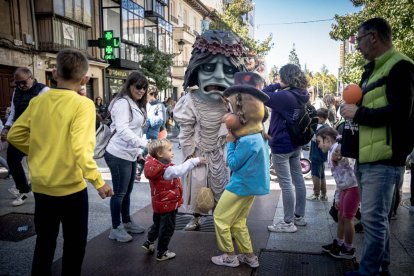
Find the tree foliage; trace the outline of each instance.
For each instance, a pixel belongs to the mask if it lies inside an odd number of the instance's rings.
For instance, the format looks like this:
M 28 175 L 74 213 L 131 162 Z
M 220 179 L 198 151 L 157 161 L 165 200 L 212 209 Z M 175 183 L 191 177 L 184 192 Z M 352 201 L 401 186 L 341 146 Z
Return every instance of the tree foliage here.
M 356 34 L 359 25 L 368 19 L 375 17 L 381 17 L 385 19 L 390 23 L 393 33 L 393 42 L 397 50 L 401 51 L 412 59 L 414 59 L 414 49 L 413 45 L 414 37 L 414 0 L 351 0 L 354 6 L 359 7 L 363 7 L 362 10 L 356 13 L 344 15 L 335 15 L 336 23 L 332 25 L 332 31 L 329 33 L 332 39 L 345 41 L 351 36 Z
M 297 65 L 300 69 L 301 67 L 300 62 L 298 56 L 296 52 L 295 46 L 293 43 L 293 47 L 292 50 L 291 50 L 289 55 L 288 60 L 289 63 Z
M 353 52 L 349 53 L 345 56 L 346 64 L 342 69 L 340 73 L 340 77 L 341 81 L 344 85 L 351 83 L 353 83 L 358 84 L 361 78 L 361 76 L 363 72 L 363 66 L 365 63 L 364 59 L 361 54 L 360 52 Z
M 242 20 L 242 16 L 253 10 L 253 6 L 250 1 L 246 0 L 232 0 L 227 6 L 223 13 L 217 13 L 218 20 L 213 21 L 210 25 L 210 29 L 221 30 L 226 30 L 231 31 L 238 36 L 243 39 L 245 45 L 249 50 L 250 54 L 262 56 L 267 54 L 273 46 L 272 39 L 272 33 L 266 38 L 262 41 L 256 40 L 249 37 L 249 32 L 247 24 Z
M 314 73 L 310 72 L 306 74 L 309 85 L 314 87 L 314 91 L 317 93 L 320 93 L 324 95 L 329 94 L 335 94 L 337 90 L 337 78 L 332 74 L 330 74 L 326 66 L 327 65 L 323 65 L 319 72 Z
M 139 63 L 140 68 L 145 76 L 149 78 L 150 83 L 156 85 L 159 90 L 164 90 L 172 87 L 171 82 L 170 73 L 170 69 L 173 64 L 174 54 L 166 54 L 158 50 L 153 40 L 150 40 L 148 45 L 138 48 L 138 53 L 142 56 L 142 60 Z

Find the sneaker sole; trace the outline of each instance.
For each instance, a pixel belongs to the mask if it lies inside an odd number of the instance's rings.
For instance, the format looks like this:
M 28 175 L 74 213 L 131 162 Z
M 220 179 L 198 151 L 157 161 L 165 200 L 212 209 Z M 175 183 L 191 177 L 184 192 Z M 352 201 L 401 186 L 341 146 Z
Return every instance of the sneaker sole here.
M 144 246 L 141 246 L 141 248 L 142 248 L 148 253 L 152 254 L 156 251 L 154 250 L 156 249 L 152 250 Z
M 330 253 L 328 254 L 335 258 L 340 259 L 351 259 L 355 258 L 355 255 L 343 255 L 339 254 L 341 255 L 337 255 Z
M 126 229 L 125 227 L 126 232 L 133 234 L 141 234 L 145 232 L 145 230 L 136 230 Z
M 241 264 L 239 263 L 234 264 L 230 263 L 219 263 L 212 260 L 212 261 L 215 265 L 222 266 L 233 267 L 237 267 Z
M 170 260 L 175 258 L 177 256 L 175 256 L 171 257 L 163 258 L 159 259 L 161 258 L 156 258 L 156 260 L 160 262 Z
M 118 238 L 111 236 L 107 237 L 111 240 L 116 240 L 116 241 L 125 243 L 129 242 L 133 240 L 132 238 L 127 240 L 122 240 Z
M 293 233 L 297 232 L 297 229 L 293 230 L 289 230 L 277 229 L 278 230 L 274 229 L 269 229 L 268 227 L 268 231 L 276 233 Z

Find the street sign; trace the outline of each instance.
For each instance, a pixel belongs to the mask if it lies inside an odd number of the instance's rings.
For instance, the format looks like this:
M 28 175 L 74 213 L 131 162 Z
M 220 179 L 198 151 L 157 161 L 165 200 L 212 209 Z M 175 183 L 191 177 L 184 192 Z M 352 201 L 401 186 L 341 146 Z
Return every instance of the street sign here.
M 105 50 L 104 58 L 105 60 L 114 59 L 114 49 L 119 47 L 120 42 L 119 37 L 113 37 L 113 31 L 111 30 L 106 30 L 108 31 L 104 31 L 104 35 L 103 38 L 99 38 L 98 41 L 98 47 Z

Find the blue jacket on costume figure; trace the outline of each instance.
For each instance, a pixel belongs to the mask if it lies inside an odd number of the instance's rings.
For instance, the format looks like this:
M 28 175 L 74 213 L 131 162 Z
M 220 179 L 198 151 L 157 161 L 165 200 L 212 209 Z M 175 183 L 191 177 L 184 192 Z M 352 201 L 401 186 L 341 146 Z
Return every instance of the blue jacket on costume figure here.
M 228 165 L 232 172 L 229 183 L 225 189 L 239 196 L 264 195 L 270 193 L 270 166 L 268 146 L 261 133 L 257 133 L 239 137 L 234 143 L 232 142 L 227 143 L 227 159 Z
M 281 154 L 293 152 L 299 148 L 293 145 L 287 131 L 286 124 L 292 122 L 294 114 L 298 114 L 302 105 L 308 102 L 309 98 L 309 95 L 307 91 L 302 89 L 289 87 L 282 89 L 281 88 L 280 84 L 272 84 L 261 90 L 271 98 L 264 104 L 271 109 L 271 116 L 268 134 L 273 138 L 268 142 L 273 154 Z M 275 90 L 279 91 L 274 92 Z

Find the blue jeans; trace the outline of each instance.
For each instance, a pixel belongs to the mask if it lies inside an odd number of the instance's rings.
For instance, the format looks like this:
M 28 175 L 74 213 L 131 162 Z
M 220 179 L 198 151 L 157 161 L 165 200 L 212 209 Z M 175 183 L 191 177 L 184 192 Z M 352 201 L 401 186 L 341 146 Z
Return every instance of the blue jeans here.
M 360 188 L 361 202 L 361 219 L 364 230 L 364 239 L 363 248 L 359 271 L 360 275 L 375 275 L 379 274 L 380 269 L 387 270 L 390 263 L 389 233 L 389 223 L 388 216 L 392 203 L 394 189 L 398 183 L 404 172 L 404 167 L 400 167 L 377 164 L 361 164 L 356 167 L 356 174 Z
M 112 221 L 112 226 L 115 230 L 121 223 L 121 214 L 122 216 L 122 222 L 127 223 L 131 221 L 130 216 L 130 196 L 133 188 L 137 165 L 136 161 L 130 161 L 119 158 L 114 156 L 105 151 L 104 158 L 110 170 L 112 177 L 113 190 L 114 194 L 111 198 L 110 202 L 110 206 Z
M 284 212 L 284 221 L 287 223 L 293 222 L 295 214 L 299 216 L 305 216 L 306 196 L 306 188 L 301 169 L 300 160 L 301 152 L 300 149 L 291 153 L 281 154 L 272 154 L 272 159 L 282 193 L 283 206 Z M 295 187 L 296 201 L 294 196 L 292 183 Z

